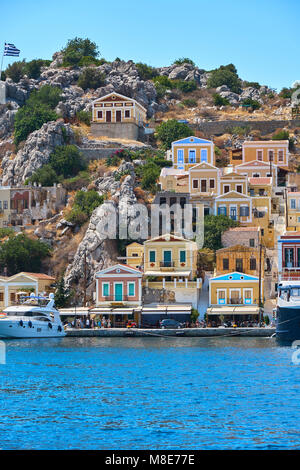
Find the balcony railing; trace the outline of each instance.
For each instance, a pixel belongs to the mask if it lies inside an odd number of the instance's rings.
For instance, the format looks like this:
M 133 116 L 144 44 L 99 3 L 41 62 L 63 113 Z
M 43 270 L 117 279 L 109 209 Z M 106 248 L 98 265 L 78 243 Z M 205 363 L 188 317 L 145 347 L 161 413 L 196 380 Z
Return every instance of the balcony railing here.
M 202 280 L 198 278 L 198 284 L 197 281 L 188 281 L 187 284 L 183 281 L 179 281 L 177 280 L 176 282 L 172 281 L 165 281 L 164 285 L 162 281 L 152 281 L 146 282 L 146 286 L 149 288 L 158 289 L 162 289 L 164 288 L 168 290 L 172 290 L 182 288 L 200 288 L 202 285 Z
M 168 268 L 173 267 L 175 266 L 175 262 L 173 261 L 161 261 L 160 263 L 160 267 L 166 267 Z
M 125 295 L 114 295 L 110 296 L 104 296 L 104 301 L 117 302 L 121 302 L 130 300 L 134 298 L 134 296 L 130 297 Z

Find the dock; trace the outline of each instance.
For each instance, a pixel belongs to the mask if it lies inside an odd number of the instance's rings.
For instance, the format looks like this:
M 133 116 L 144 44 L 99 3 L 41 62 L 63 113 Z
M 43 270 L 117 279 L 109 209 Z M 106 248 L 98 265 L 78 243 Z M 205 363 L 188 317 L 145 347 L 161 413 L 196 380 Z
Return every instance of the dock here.
M 130 329 L 124 328 L 110 328 L 88 329 L 66 329 L 67 337 L 170 337 L 232 337 L 270 337 L 275 335 L 275 328 L 244 328 L 194 328 L 172 329 L 148 329 L 134 328 Z

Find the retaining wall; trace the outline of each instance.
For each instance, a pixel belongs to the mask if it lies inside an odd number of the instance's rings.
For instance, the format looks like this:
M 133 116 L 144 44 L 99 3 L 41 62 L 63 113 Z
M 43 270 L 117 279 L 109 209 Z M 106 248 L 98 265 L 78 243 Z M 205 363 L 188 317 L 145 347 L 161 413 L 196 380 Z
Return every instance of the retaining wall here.
M 259 130 L 264 135 L 274 132 L 279 128 L 283 128 L 286 127 L 291 128 L 300 127 L 300 120 L 282 120 L 260 121 L 252 120 L 247 121 L 241 120 L 229 120 L 225 121 L 213 121 L 201 122 L 197 124 L 192 124 L 190 125 L 192 128 L 202 132 L 206 137 L 210 137 L 212 135 L 221 135 L 229 131 L 235 127 L 246 127 L 252 130 Z

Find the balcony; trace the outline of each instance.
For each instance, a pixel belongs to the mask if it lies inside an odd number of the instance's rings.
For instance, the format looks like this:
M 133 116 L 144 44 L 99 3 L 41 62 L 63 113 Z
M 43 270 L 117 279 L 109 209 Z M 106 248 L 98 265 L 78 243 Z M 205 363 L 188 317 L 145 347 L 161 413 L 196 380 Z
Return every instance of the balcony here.
M 185 289 L 188 288 L 192 288 L 194 289 L 201 288 L 202 284 L 202 278 L 201 280 L 200 278 L 195 281 L 191 281 L 187 280 L 187 282 L 185 281 L 173 280 L 175 281 L 164 281 L 166 282 L 160 281 L 146 281 L 146 287 L 153 289 L 162 289 L 171 290 L 183 288 Z
M 174 271 L 175 266 L 175 262 L 173 261 L 161 261 L 160 263 L 160 267 L 162 271 Z
M 299 281 L 300 279 L 300 267 L 284 267 L 283 269 L 282 267 L 282 272 L 278 274 L 281 274 L 281 279 L 284 280 L 294 280 Z

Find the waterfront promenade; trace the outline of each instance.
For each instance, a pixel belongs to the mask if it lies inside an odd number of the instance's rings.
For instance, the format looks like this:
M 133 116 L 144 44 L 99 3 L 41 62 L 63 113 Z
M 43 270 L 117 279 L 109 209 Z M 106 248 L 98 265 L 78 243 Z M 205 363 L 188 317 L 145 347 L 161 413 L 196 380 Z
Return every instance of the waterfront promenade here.
M 82 329 L 68 328 L 66 331 L 68 337 L 160 337 L 158 336 L 165 337 L 169 336 L 176 337 L 213 337 L 218 336 L 231 337 L 235 336 L 246 337 L 270 337 L 275 334 L 275 328 L 267 327 L 269 328 L 261 328 L 257 327 L 253 328 L 244 328 L 194 328 L 172 329 L 149 329 L 133 328 L 129 329 L 125 328 L 108 328 L 90 329 L 86 328 Z

